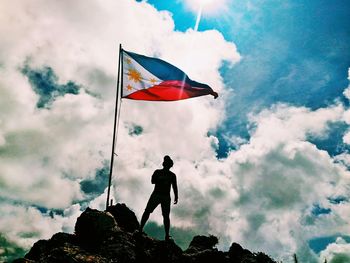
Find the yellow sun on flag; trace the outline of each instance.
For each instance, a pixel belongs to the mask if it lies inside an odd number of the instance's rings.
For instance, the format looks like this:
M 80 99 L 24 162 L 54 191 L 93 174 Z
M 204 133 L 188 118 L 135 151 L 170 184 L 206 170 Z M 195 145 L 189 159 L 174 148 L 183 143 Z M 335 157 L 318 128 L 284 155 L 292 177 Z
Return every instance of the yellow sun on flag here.
M 134 69 L 129 69 L 127 73 L 127 74 L 129 78 L 129 80 L 131 80 L 135 82 L 135 83 L 140 82 L 141 82 L 141 73 Z
M 153 78 L 149 80 L 152 84 L 153 85 L 155 85 L 157 82 L 157 80 Z

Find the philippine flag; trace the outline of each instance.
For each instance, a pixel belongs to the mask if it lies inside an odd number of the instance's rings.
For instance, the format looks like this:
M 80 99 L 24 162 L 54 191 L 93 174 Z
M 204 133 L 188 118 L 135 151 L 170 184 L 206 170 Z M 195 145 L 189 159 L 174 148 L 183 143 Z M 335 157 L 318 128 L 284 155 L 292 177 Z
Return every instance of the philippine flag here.
M 122 98 L 137 100 L 158 101 L 173 101 L 186 99 L 206 95 L 213 95 L 216 99 L 219 95 L 212 90 L 210 86 L 192 80 L 182 71 L 176 67 L 160 59 L 145 56 L 123 50 L 122 51 Z

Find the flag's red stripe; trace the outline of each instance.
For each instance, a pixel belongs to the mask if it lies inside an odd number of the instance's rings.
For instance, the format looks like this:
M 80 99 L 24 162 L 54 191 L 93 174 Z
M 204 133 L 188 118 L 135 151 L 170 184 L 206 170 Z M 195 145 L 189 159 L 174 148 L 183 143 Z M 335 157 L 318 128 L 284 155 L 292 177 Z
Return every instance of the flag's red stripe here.
M 159 84 L 147 89 L 140 90 L 126 96 L 125 98 L 137 100 L 142 100 L 163 101 L 171 101 L 180 100 L 211 94 L 209 90 L 201 88 L 192 87 L 188 84 L 181 81 L 173 80 L 168 81 L 164 81 Z

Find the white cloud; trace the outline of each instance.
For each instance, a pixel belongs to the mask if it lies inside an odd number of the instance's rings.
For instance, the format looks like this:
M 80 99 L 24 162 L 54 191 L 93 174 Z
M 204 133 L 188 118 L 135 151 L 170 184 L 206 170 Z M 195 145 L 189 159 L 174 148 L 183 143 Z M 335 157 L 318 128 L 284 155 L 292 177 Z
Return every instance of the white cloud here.
M 26 247 L 37 239 L 46 238 L 56 231 L 71 231 L 73 222 L 80 208 L 72 203 L 85 199 L 79 185 L 80 181 L 89 178 L 94 178 L 96 169 L 103 166 L 103 161 L 110 158 L 118 44 L 122 43 L 124 48 L 147 55 L 158 55 L 186 71 L 192 79 L 210 84 L 215 90 L 224 93 L 223 84 L 218 70 L 223 60 L 235 63 L 240 59 L 233 43 L 228 42 L 215 30 L 200 32 L 189 30 L 185 33 L 174 31 L 174 23 L 169 12 L 160 12 L 145 2 L 122 1 L 94 2 L 77 1 L 73 3 L 68 1 L 50 2 L 38 0 L 26 3 L 19 1 L 5 1 L 1 2 L 0 34 L 3 40 L 0 44 L 0 73 L 2 77 L 0 83 L 0 128 L 0 186 L 4 201 L 10 203 L 0 208 L 1 219 L 0 230 L 8 239 Z M 135 189 L 151 190 L 148 177 L 159 164 L 161 156 L 167 153 L 176 158 L 188 158 L 189 165 L 193 160 L 197 162 L 215 155 L 211 144 L 216 143 L 216 139 L 207 137 L 208 130 L 217 126 L 223 118 L 224 96 L 215 101 L 211 98 L 203 98 L 175 103 L 152 103 L 123 101 L 118 150 L 119 155 L 116 174 L 114 195 L 139 211 L 143 210 L 149 190 L 135 196 Z M 58 85 L 73 81 L 81 87 L 78 95 L 67 94 L 56 99 L 49 109 L 39 109 L 35 107 L 39 97 L 33 90 L 28 80 L 19 70 L 26 63 L 35 71 L 49 65 L 58 77 Z M 72 210 L 73 215 L 53 218 L 43 215 L 30 205 Z M 144 132 L 139 136 L 129 136 L 128 125 L 139 124 Z M 105 197 L 104 193 L 91 202 L 92 206 L 101 208 Z M 18 218 L 18 225 L 25 224 L 28 228 L 20 229 L 11 223 L 14 218 Z M 23 238 L 23 233 L 35 232 L 34 238 Z M 43 229 L 33 229 L 35 221 L 43 224 Z M 11 33 L 7 28 L 11 23 Z
M 261 250 L 287 261 L 294 252 L 302 253 L 303 262 L 314 262 L 316 256 L 305 247 L 307 240 L 319 235 L 330 235 L 347 230 L 348 204 L 329 204 L 327 197 L 341 195 L 348 196 L 349 172 L 340 164 L 336 164 L 328 154 L 306 141 L 309 134 L 318 137 L 326 136 L 329 123 L 346 119 L 343 106 L 335 105 L 314 111 L 307 108 L 277 105 L 249 118 L 254 127 L 249 141 L 237 141 L 242 146 L 221 161 L 216 158 L 217 137 L 208 137 L 208 131 L 216 128 L 225 117 L 225 88 L 219 72 L 223 59 L 235 64 L 240 58 L 234 44 L 226 41 L 220 33 L 214 30 L 199 32 L 191 30 L 180 32 L 174 30 L 174 23 L 169 12 L 160 12 L 146 2 L 120 1 L 89 2 L 83 1 L 29 1 L 1 1 L 0 35 L 4 37 L 0 44 L 0 124 L 0 190 L 13 203 L 0 207 L 0 230 L 11 240 L 26 247 L 36 239 L 45 238 L 58 231 L 72 231 L 75 219 L 81 208 L 73 203 L 85 198 L 78 185 L 81 180 L 94 178 L 95 170 L 103 165 L 103 161 L 110 158 L 115 89 L 115 81 L 118 43 L 122 43 L 125 49 L 152 56 L 157 55 L 183 69 L 192 79 L 209 84 L 222 95 L 217 101 L 208 96 L 179 102 L 157 103 L 123 100 L 115 166 L 113 200 L 126 202 L 140 217 L 152 188 L 150 177 L 155 169 L 160 168 L 163 155 L 168 154 L 175 160 L 174 172 L 178 175 L 180 200 L 177 206 L 173 207 L 172 222 L 174 226 L 194 228 L 199 234 L 209 232 L 222 237 L 222 246 L 228 246 L 229 242 L 237 241 L 254 250 Z M 80 94 L 58 97 L 49 110 L 35 108 L 38 97 L 18 69 L 26 62 L 34 69 L 49 65 L 59 77 L 58 82 L 63 84 L 71 80 L 81 85 Z M 64 209 L 64 215 L 51 218 L 28 206 L 33 205 Z M 332 209 L 332 214 L 311 216 L 314 203 Z M 103 210 L 106 193 L 101 194 L 88 204 Z M 142 133 L 136 136 L 129 133 L 133 124 L 142 127 Z M 22 239 L 21 233 L 37 233 L 32 239 Z M 151 219 L 161 223 L 161 217 L 158 211 Z M 35 221 L 44 224 L 42 229 L 35 228 Z M 15 217 L 18 224 L 11 224 Z M 8 28 L 11 23 L 11 34 Z
M 51 217 L 43 216 L 37 208 L 29 207 L 30 208 L 22 207 L 16 207 L 9 205 L 5 205 L 3 204 L 1 209 L 2 215 L 0 219 L 0 230 L 6 237 L 10 241 L 14 242 L 23 247 L 28 248 L 39 238 L 50 238 L 53 233 L 61 231 L 61 225 L 50 218 Z
M 246 222 L 243 226 L 232 224 L 232 230 L 231 239 L 237 238 L 236 229 L 244 233 L 242 241 L 255 250 L 264 250 L 278 257 L 285 256 L 284 260 L 290 260 L 292 254 L 299 251 L 308 240 L 314 236 L 331 233 L 348 225 L 344 222 L 337 225 L 332 222 L 333 217 L 344 217 L 336 212 L 324 220 L 317 218 L 311 223 L 307 219 L 312 218 L 311 213 L 314 204 L 320 204 L 329 207 L 327 197 L 331 196 L 342 189 L 344 194 L 349 183 L 349 174 L 344 168 L 335 164 L 327 153 L 319 150 L 312 144 L 305 141 L 308 134 L 314 134 L 314 136 L 325 136 L 329 122 L 341 120 L 344 109 L 340 106 L 326 108 L 314 111 L 304 108 L 289 107 L 281 105 L 251 117 L 256 127 L 251 136 L 250 142 L 244 145 L 237 151 L 231 153 L 226 162 L 231 164 L 233 187 L 238 190 L 239 198 L 232 209 L 238 210 L 237 215 Z M 314 262 L 309 252 L 303 259 L 303 262 Z M 276 255 L 275 251 L 282 251 Z
M 49 239 L 54 234 L 58 232 L 63 232 L 74 233 L 74 226 L 77 218 L 81 213 L 79 205 L 74 205 L 64 210 L 62 215 L 54 215 L 52 216 L 48 213 L 44 214 L 34 207 L 16 206 L 8 204 L 2 204 L 0 222 L 0 233 L 6 237 L 7 241 L 15 243 L 16 245 L 25 249 L 29 249 L 38 239 Z M 0 261 L 6 261 L 6 257 L 0 252 Z M 6 248 L 9 250 L 12 248 Z
M 348 87 L 348 88 L 344 90 L 343 94 L 346 98 L 350 100 L 350 87 Z M 348 70 L 348 79 L 350 82 L 350 67 Z
M 345 263 L 350 261 L 350 244 L 347 243 L 343 238 L 339 237 L 338 237 L 335 242 L 328 245 L 326 249 L 321 252 L 321 259 L 323 263 L 326 258 L 327 262 L 334 263 Z
M 348 124 L 350 124 L 350 110 L 348 110 L 344 112 L 344 118 L 343 116 L 344 121 Z M 348 131 L 343 137 L 343 142 L 347 144 L 350 144 L 350 131 Z M 349 86 L 344 90 L 343 94 L 349 101 L 350 99 L 350 86 Z M 348 71 L 348 78 L 350 81 L 350 68 Z

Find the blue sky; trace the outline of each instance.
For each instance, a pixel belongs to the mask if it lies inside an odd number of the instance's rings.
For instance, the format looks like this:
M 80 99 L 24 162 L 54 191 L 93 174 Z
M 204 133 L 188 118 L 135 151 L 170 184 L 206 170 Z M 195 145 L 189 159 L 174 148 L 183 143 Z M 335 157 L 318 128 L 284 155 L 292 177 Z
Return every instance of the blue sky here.
M 350 16 L 350 4 L 346 1 L 321 1 L 317 0 L 307 1 L 284 1 L 274 0 L 270 1 L 229 1 L 227 11 L 218 15 L 203 15 L 198 30 L 218 29 L 224 35 L 226 39 L 234 42 L 243 58 L 239 64 L 232 68 L 223 66 L 221 72 L 228 87 L 234 90 L 234 97 L 229 100 L 227 107 L 228 117 L 217 132 L 249 138 L 247 127 L 247 114 L 252 111 L 257 111 L 276 103 L 286 103 L 297 106 L 303 106 L 313 109 L 317 109 L 333 103 L 336 99 L 348 103 L 342 94 L 344 89 L 348 84 L 348 70 L 350 63 L 350 29 L 348 25 L 348 20 Z M 172 13 L 177 30 L 184 31 L 195 26 L 196 14 L 186 6 L 185 1 L 161 1 L 151 0 L 150 3 L 160 10 L 167 10 Z M 333 140 L 334 136 L 330 136 L 329 141 L 320 141 L 317 145 L 332 154 L 337 151 L 338 142 Z M 219 156 L 224 155 L 231 146 L 222 140 Z M 332 133 L 345 133 L 344 129 L 339 128 Z
M 350 5 L 348 1 L 234 0 L 216 0 L 217 11 L 203 9 L 197 32 L 193 29 L 196 23 L 198 8 L 194 8 L 195 0 L 158 1 L 106 0 L 102 2 L 78 0 L 73 2 L 33 0 L 25 3 L 19 0 L 4 0 L 0 4 L 3 15 L 0 20 L 0 126 L 0 261 L 12 259 L 23 254 L 39 239 L 47 239 L 58 231 L 73 233 L 75 220 L 87 206 L 104 210 L 106 195 L 106 180 L 109 170 L 119 42 L 126 50 L 163 59 L 180 68 L 194 80 L 210 84 L 221 95 L 216 101 L 206 96 L 194 99 L 168 103 L 137 102 L 124 99 L 121 104 L 121 113 L 112 194 L 115 201 L 127 203 L 140 219 L 152 188 L 150 177 L 154 170 L 160 168 L 163 156 L 168 153 L 175 162 L 173 170 L 179 178 L 179 203 L 172 207 L 172 236 L 185 249 L 194 234 L 213 234 L 220 237 L 219 247 L 227 250 L 233 241 L 253 251 L 262 251 L 284 262 L 290 262 L 295 252 L 304 263 L 315 263 L 326 258 L 331 262 L 345 262 L 350 259 L 349 217 L 350 211 L 350 137 L 349 80 L 350 54 Z M 162 239 L 163 231 L 161 212 L 156 210 L 145 229 L 148 234 Z

